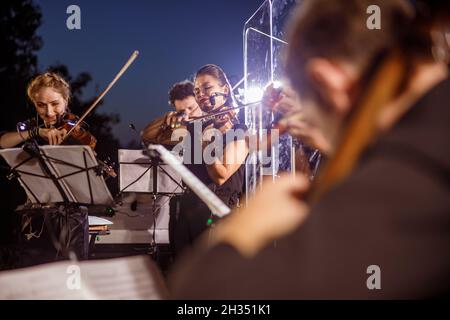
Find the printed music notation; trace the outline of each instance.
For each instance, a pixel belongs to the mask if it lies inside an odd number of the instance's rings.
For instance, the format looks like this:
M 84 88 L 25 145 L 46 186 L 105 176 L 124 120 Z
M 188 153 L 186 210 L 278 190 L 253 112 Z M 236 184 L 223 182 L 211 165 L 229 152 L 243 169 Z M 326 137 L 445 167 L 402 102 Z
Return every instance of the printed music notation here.
M 47 264 L 14 271 L 5 271 L 0 274 L 0 300 L 26 300 L 30 299 L 39 300 L 57 299 L 61 300 L 100 299 L 105 300 L 114 299 L 133 300 L 137 299 L 156 300 L 167 298 L 168 293 L 163 279 L 155 264 L 146 256 L 136 256 L 132 257 L 104 260 L 79 262 L 73 261 L 66 261 Z

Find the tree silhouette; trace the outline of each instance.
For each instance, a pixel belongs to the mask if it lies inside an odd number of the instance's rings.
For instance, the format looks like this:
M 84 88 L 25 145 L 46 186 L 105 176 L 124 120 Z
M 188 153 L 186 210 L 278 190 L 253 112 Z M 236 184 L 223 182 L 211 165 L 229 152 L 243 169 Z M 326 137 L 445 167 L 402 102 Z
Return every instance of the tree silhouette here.
M 41 11 L 29 0 L 0 1 L 0 91 L 0 130 L 10 130 L 15 128 L 15 123 L 23 119 L 25 113 L 27 102 L 24 92 L 26 85 L 30 78 L 37 70 L 37 60 L 36 51 L 42 47 L 42 39 L 35 33 L 41 23 Z M 7 180 L 3 170 L 0 175 L 0 192 L 1 196 L 0 207 L 2 218 L 0 225 L 0 270 L 14 265 L 10 262 L 15 260 L 13 246 L 13 230 L 19 219 L 13 211 L 16 206 L 24 201 L 25 197 L 17 182 Z M 5 163 L 2 158 L 0 165 L 4 167 Z
M 0 44 L 0 86 L 2 94 L 0 96 L 0 129 L 14 129 L 17 122 L 23 120 L 24 112 L 26 110 L 27 102 L 25 92 L 26 85 L 32 75 L 37 72 L 37 58 L 36 53 L 42 46 L 42 39 L 36 35 L 36 31 L 41 23 L 41 13 L 38 7 L 29 0 L 0 1 Z
M 30 0 L 9 0 L 0 2 L 0 124 L 0 131 L 7 130 L 15 130 L 16 124 L 35 115 L 35 109 L 26 98 L 26 86 L 33 76 L 39 73 L 37 51 L 43 46 L 43 40 L 36 33 L 42 21 L 42 15 L 39 7 Z M 17 206 L 25 201 L 25 194 L 16 181 L 10 181 L 6 179 L 6 171 L 2 170 L 0 174 L 0 213 L 2 214 L 0 224 L 0 270 L 12 267 L 14 247 L 14 239 L 12 231 L 17 224 L 18 217 L 13 211 Z M 112 133 L 112 126 L 120 121 L 118 114 L 104 114 L 93 112 L 86 120 L 90 126 L 90 130 L 99 142 L 96 149 L 100 159 L 110 156 L 115 160 L 119 143 Z M 71 109 L 73 113 L 80 115 L 89 104 L 93 102 L 94 98 L 82 99 L 83 90 L 92 79 L 89 73 L 84 72 L 75 77 L 71 76 L 67 67 L 61 64 L 48 68 L 61 74 L 71 85 L 73 95 L 71 103 Z M 118 184 L 114 181 L 108 185 L 113 188 Z M 5 162 L 0 158 L 0 165 L 4 168 Z

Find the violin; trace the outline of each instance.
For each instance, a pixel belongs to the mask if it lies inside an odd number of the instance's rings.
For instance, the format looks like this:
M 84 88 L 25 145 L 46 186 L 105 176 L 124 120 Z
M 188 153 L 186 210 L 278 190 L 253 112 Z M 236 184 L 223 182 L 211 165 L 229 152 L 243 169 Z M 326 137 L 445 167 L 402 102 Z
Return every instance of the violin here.
M 89 126 L 84 121 L 75 127 L 79 120 L 79 117 L 74 114 L 70 113 L 66 113 L 59 117 L 55 126 L 59 130 L 65 130 L 71 134 L 68 137 L 62 144 L 71 145 L 85 145 L 90 146 L 94 150 L 97 144 L 97 140 L 88 130 Z M 97 158 L 97 162 L 99 163 L 99 174 L 104 174 L 104 178 L 111 177 L 115 178 L 117 175 L 113 167 L 115 165 L 108 162 L 110 161 L 103 161 Z
M 55 126 L 59 130 L 65 130 L 70 133 L 67 139 L 62 143 L 64 144 L 81 145 L 85 145 L 89 146 L 93 149 L 95 149 L 97 143 L 97 139 L 88 131 L 88 127 L 87 123 L 83 122 L 79 125 L 75 126 L 79 120 L 79 117 L 71 113 L 65 113 L 63 116 L 59 117 Z
M 234 121 L 237 113 L 236 112 L 233 108 L 229 108 L 229 107 L 224 106 L 221 108 L 217 109 L 213 111 L 214 117 L 213 115 L 210 121 L 210 124 L 205 127 L 208 128 L 212 127 L 218 130 L 223 134 L 234 126 Z M 219 113 L 221 114 L 216 114 Z
M 167 124 L 168 116 L 172 113 L 168 113 L 156 119 L 146 126 L 141 133 L 141 140 L 146 144 L 154 143 L 152 144 L 175 145 L 180 141 L 171 141 L 172 134 L 175 129 L 186 129 L 186 126 L 181 126 L 181 123 L 177 123 L 172 126 Z
M 175 130 L 180 129 L 186 130 L 188 125 L 200 120 L 203 123 L 204 129 L 213 127 L 224 133 L 233 127 L 233 120 L 236 114 L 235 110 L 224 109 L 217 110 L 208 115 L 192 118 L 188 120 L 178 120 L 169 125 L 167 123 L 167 117 L 170 113 L 156 119 L 143 130 L 142 137 L 144 143 L 151 143 L 169 145 L 175 145 L 179 143 L 179 140 L 172 140 L 172 135 Z M 183 112 L 178 112 L 175 116 L 181 119 L 183 118 Z
M 266 88 L 263 100 L 253 103 L 238 106 L 231 108 L 225 106 L 213 110 L 208 114 L 187 120 L 183 120 L 183 113 L 181 112 L 175 115 L 181 120 L 175 122 L 170 125 L 167 124 L 167 114 L 156 119 L 144 129 L 142 136 L 143 141 L 146 143 L 152 143 L 170 145 L 175 145 L 180 142 L 172 140 L 172 133 L 177 129 L 186 129 L 188 125 L 198 121 L 203 122 L 205 128 L 209 128 L 213 127 L 224 133 L 233 127 L 234 123 L 233 122 L 237 114 L 237 110 L 244 108 L 259 106 L 262 102 L 265 108 L 273 112 L 276 105 L 281 99 L 282 88 L 277 87 L 273 83 Z M 282 128 L 278 128 L 278 123 L 281 119 L 282 114 L 278 112 L 274 112 L 276 115 L 273 122 L 271 124 L 271 128 L 283 130 Z

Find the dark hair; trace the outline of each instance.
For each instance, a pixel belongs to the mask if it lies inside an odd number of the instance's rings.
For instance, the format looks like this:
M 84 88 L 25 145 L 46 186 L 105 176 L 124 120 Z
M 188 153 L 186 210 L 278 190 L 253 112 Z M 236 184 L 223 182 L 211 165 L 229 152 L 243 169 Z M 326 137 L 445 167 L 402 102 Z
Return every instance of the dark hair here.
M 362 71 L 369 67 L 381 54 L 396 45 L 398 41 L 406 32 L 413 18 L 413 7 L 405 0 L 391 0 L 387 1 L 375 0 L 348 0 L 344 2 L 340 0 L 304 0 L 298 8 L 290 26 L 289 45 L 286 58 L 286 71 L 294 88 L 301 94 L 314 94 L 307 75 L 306 65 L 311 58 L 318 57 L 339 60 L 350 61 L 360 67 Z M 370 30 L 366 24 L 368 16 L 367 8 L 372 5 L 377 5 L 381 11 L 381 29 Z
M 174 84 L 169 91 L 168 96 L 169 94 L 169 104 L 174 105 L 175 100 L 182 100 L 189 97 L 190 96 L 194 96 L 194 85 L 191 81 L 187 80 L 180 82 Z
M 229 91 L 229 95 L 224 104 L 230 107 L 235 107 L 236 105 L 235 98 L 232 91 L 232 87 L 223 69 L 216 65 L 212 64 L 207 64 L 200 68 L 197 72 L 194 78 L 194 82 L 197 77 L 198 77 L 202 75 L 209 75 L 219 80 L 220 85 L 222 86 L 226 85 L 228 87 Z
M 447 0 L 436 0 L 430 1 L 420 0 L 416 0 L 411 2 L 413 3 L 416 15 L 409 31 L 403 42 L 404 42 L 405 52 L 416 52 L 429 57 L 430 53 L 433 58 L 438 61 L 445 61 L 449 64 L 450 56 L 448 34 L 450 31 L 450 2 Z M 432 36 L 430 30 L 434 30 Z

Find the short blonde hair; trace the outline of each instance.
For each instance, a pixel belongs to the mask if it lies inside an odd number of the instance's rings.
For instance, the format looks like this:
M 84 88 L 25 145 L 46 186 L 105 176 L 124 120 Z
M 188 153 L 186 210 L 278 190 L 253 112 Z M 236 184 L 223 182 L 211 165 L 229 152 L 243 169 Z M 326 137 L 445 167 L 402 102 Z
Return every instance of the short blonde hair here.
M 35 101 L 34 97 L 41 88 L 48 87 L 52 88 L 59 93 L 60 93 L 64 100 L 68 101 L 70 100 L 71 92 L 70 87 L 66 80 L 59 75 L 55 73 L 51 72 L 47 72 L 37 76 L 28 84 L 27 91 L 28 98 L 34 103 Z

